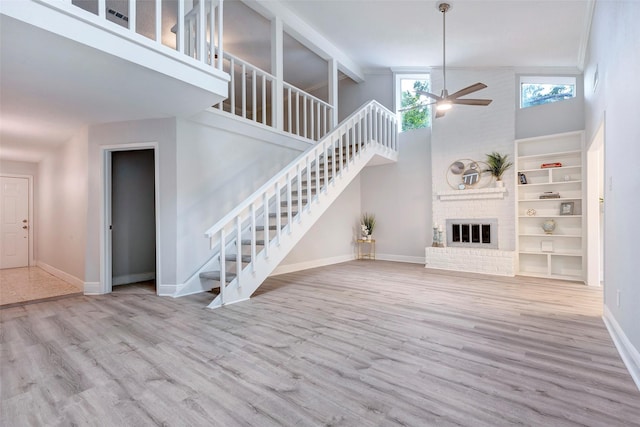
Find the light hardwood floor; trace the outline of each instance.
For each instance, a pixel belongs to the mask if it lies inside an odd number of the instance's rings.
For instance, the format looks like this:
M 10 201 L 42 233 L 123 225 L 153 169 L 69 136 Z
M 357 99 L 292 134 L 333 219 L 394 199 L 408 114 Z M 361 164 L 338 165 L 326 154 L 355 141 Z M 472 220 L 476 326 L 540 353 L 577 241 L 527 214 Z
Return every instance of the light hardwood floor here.
M 569 282 L 437 272 L 415 265 L 375 261 L 358 261 L 270 278 L 251 300 L 212 311 L 202 307 L 212 299 L 207 293 L 173 300 L 146 293 L 116 293 L 95 297 L 79 297 L 1 310 L 1 425 L 192 426 L 427 426 L 436 425 L 491 426 L 523 425 L 540 426 L 640 426 L 640 394 L 622 363 L 601 320 L 601 291 Z

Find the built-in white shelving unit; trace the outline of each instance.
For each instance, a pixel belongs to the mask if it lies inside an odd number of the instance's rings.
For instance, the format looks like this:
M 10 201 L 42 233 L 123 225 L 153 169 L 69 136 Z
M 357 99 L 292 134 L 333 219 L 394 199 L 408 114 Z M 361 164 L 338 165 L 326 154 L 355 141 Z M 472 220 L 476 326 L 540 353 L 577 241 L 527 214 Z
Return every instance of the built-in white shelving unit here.
M 583 281 L 585 277 L 586 218 L 583 214 L 584 200 L 584 133 L 579 131 L 518 140 L 515 143 L 517 191 L 516 207 L 517 253 L 517 274 L 531 276 Z M 552 234 L 546 234 L 541 225 L 547 220 L 555 221 L 556 227 Z M 563 203 L 573 203 L 573 210 L 571 214 L 562 214 L 561 209 Z M 546 192 L 558 193 L 561 198 L 539 199 Z M 544 168 L 540 167 L 546 163 L 561 163 L 562 167 Z M 520 178 L 521 173 L 525 177 L 527 183 L 523 184 Z

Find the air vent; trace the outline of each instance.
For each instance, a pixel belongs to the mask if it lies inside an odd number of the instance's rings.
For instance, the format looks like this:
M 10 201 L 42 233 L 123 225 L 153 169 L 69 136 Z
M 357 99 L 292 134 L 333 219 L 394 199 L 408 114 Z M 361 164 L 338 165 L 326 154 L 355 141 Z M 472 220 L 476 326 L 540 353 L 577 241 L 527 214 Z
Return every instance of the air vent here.
M 113 9 L 110 8 L 107 10 L 109 14 L 113 15 L 118 18 L 123 20 L 123 21 L 127 22 L 129 21 L 129 17 Z

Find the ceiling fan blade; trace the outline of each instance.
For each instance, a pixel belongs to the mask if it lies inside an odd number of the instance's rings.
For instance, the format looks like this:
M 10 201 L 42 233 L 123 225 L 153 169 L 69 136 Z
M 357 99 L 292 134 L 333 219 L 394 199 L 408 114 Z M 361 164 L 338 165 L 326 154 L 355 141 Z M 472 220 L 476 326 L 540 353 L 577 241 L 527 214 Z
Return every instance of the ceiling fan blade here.
M 463 105 L 484 106 L 485 106 L 489 105 L 492 101 L 493 100 L 487 99 L 452 99 L 451 102 L 452 104 Z
M 425 91 L 417 90 L 416 91 L 417 94 L 426 96 L 437 101 L 439 101 L 443 99 L 443 98 L 439 96 Z
M 448 98 L 452 100 L 472 93 L 481 90 L 488 87 L 486 85 L 482 83 L 476 83 L 472 85 L 462 89 L 450 95 Z

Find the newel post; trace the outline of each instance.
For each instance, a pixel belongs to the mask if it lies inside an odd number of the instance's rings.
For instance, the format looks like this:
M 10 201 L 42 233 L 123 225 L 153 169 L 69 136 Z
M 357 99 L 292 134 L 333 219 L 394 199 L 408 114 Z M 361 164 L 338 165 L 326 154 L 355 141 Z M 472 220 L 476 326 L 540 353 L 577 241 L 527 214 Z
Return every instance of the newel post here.
M 329 126 L 329 129 L 333 129 L 333 127 L 337 125 L 338 121 L 338 61 L 334 58 L 328 59 L 328 93 L 328 102 L 332 107 Z
M 275 80 L 272 90 L 272 122 L 275 129 L 282 131 L 284 128 L 284 101 L 283 96 L 284 88 L 283 83 L 284 79 L 283 60 L 283 22 L 281 18 L 276 17 L 271 20 L 271 74 L 275 76 Z

